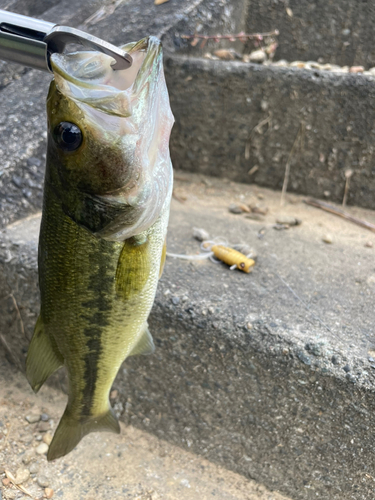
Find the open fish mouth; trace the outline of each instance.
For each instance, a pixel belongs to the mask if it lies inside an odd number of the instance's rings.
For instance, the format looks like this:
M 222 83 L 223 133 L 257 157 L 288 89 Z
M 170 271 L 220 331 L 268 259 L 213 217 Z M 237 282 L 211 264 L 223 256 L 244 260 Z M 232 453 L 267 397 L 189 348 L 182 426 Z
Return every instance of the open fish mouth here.
M 131 115 L 131 101 L 140 92 L 142 87 L 150 77 L 156 80 L 162 70 L 161 42 L 155 37 L 148 37 L 136 42 L 127 44 L 121 48 L 132 56 L 133 62 L 130 68 L 122 70 L 114 70 L 111 66 L 113 59 L 106 54 L 90 51 L 81 51 L 68 54 L 60 54 L 56 53 L 51 56 L 51 61 L 56 83 L 60 91 L 68 97 L 90 105 L 107 113 L 125 117 Z
M 150 227 L 162 212 L 165 203 L 169 203 L 173 179 L 172 168 L 169 153 L 169 138 L 174 119 L 170 109 L 168 93 L 163 72 L 163 59 L 160 41 L 154 37 L 147 37 L 138 42 L 130 43 L 122 47 L 133 59 L 132 67 L 122 70 L 114 70 L 111 66 L 113 59 L 106 54 L 90 51 L 83 51 L 66 54 L 52 54 L 51 59 L 56 89 L 65 99 L 59 110 L 54 107 L 55 98 L 52 91 L 50 95 L 50 128 L 54 131 L 54 120 L 73 123 L 82 131 L 82 148 L 63 157 L 60 152 L 62 185 L 69 185 L 69 190 L 77 188 L 85 199 L 79 206 L 69 207 L 63 202 L 66 212 L 78 223 L 84 225 L 106 239 L 122 241 Z M 105 211 L 105 205 L 122 215 L 116 216 L 102 227 L 93 228 L 85 223 L 86 211 L 90 209 L 89 220 L 93 213 Z

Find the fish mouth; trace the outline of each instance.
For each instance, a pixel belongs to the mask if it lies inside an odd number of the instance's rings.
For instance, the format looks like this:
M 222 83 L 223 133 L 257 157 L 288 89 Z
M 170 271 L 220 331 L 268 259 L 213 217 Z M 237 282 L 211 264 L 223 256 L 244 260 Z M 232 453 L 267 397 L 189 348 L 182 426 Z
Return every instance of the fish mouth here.
M 162 68 L 162 60 L 161 41 L 155 37 L 150 36 L 139 41 L 126 44 L 120 48 L 132 56 L 133 62 L 129 68 L 122 70 L 114 70 L 111 65 L 113 58 L 105 54 L 92 51 L 81 51 L 64 54 L 55 53 L 51 57 L 51 63 L 57 87 L 67 97 L 112 115 L 127 117 L 131 115 L 132 101 L 140 92 L 150 77 L 157 79 Z

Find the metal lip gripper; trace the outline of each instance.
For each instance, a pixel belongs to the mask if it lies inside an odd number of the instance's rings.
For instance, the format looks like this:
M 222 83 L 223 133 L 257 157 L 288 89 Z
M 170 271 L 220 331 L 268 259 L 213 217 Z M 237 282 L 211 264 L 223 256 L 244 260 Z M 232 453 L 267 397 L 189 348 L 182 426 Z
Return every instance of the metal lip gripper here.
M 102 52 L 110 56 L 115 60 L 111 65 L 114 70 L 128 69 L 132 64 L 132 59 L 130 55 L 119 48 L 99 38 L 77 29 L 52 23 L 2 10 L 0 10 L 0 59 L 20 64 L 44 71 L 51 71 L 50 58 L 53 53 L 62 53 L 67 45 L 71 43 L 77 43 L 94 50 Z

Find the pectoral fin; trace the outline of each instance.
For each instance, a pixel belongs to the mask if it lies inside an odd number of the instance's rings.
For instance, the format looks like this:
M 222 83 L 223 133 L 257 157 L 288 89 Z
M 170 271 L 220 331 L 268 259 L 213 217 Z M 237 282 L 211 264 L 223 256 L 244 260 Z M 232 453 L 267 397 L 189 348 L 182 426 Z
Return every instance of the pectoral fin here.
M 54 339 L 47 335 L 41 316 L 39 316 L 29 348 L 26 360 L 26 376 L 34 392 L 38 392 L 43 384 L 51 374 L 64 364 L 64 360 L 58 349 Z
M 167 245 L 166 238 L 163 246 L 161 260 L 160 264 L 159 279 L 161 278 L 163 271 L 165 263 L 167 250 Z
M 155 347 L 152 336 L 148 328 L 148 324 L 146 323 L 143 331 L 141 335 L 139 340 L 133 349 L 130 354 L 131 356 L 141 354 L 147 355 L 149 354 L 153 354 L 155 350 Z
M 149 244 L 147 239 L 139 241 L 136 237 L 132 237 L 124 242 L 124 245 L 119 258 L 116 273 L 116 290 L 119 296 L 126 300 L 139 293 L 142 291 L 149 277 L 150 271 L 150 265 Z

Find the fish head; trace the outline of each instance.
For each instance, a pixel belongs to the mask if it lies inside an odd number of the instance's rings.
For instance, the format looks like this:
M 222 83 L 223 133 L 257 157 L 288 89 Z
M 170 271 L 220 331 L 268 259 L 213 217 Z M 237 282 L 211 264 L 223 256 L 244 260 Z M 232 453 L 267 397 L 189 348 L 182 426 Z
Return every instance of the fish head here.
M 163 70 L 161 45 L 158 39 L 150 37 L 123 47 L 132 57 L 133 63 L 130 68 L 123 70 L 113 70 L 111 66 L 113 59 L 109 56 L 98 52 L 84 51 L 67 54 L 53 54 L 51 60 L 54 76 L 47 99 L 48 143 L 47 169 L 52 186 L 57 194 L 64 210 L 75 222 L 110 240 L 120 241 L 139 233 L 152 225 L 170 199 L 172 184 L 172 169 L 169 152 L 169 137 L 173 122 Z M 95 212 L 106 215 L 97 218 Z

